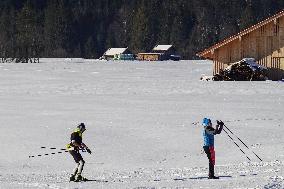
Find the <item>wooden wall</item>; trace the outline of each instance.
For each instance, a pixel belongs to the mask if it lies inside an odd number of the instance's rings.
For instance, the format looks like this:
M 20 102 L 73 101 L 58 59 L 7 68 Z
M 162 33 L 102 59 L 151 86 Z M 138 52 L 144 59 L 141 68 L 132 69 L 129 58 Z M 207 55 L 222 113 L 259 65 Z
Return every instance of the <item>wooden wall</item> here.
M 284 78 L 284 16 L 274 20 L 269 23 L 254 30 L 244 35 L 239 37 L 225 45 L 222 46 L 214 51 L 213 54 L 214 69 L 213 73 L 215 74 L 219 72 L 220 69 L 224 69 L 226 67 L 231 63 L 239 61 L 243 58 L 255 58 L 259 64 L 269 68 L 269 78 L 275 80 Z
M 161 54 L 157 54 L 151 53 L 147 54 L 145 53 L 141 54 L 143 53 L 139 53 L 137 58 L 139 59 L 137 60 L 146 61 L 157 61 L 161 60 Z

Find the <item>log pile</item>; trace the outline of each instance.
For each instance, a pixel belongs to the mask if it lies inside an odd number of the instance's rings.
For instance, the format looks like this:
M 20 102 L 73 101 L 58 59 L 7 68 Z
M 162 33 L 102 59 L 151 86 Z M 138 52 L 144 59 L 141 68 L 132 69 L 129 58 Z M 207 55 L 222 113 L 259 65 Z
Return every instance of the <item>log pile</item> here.
M 245 58 L 238 62 L 234 63 L 229 66 L 224 70 L 222 70 L 217 74 L 213 76 L 213 80 L 216 81 L 263 81 L 267 80 L 267 68 L 256 63 L 255 59 L 251 58 Z

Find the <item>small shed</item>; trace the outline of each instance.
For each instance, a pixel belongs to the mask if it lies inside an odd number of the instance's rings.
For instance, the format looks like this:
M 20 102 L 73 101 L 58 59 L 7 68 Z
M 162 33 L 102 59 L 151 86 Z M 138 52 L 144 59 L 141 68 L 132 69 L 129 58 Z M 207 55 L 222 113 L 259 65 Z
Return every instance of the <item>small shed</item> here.
M 284 78 L 284 11 L 282 11 L 277 14 L 268 18 L 265 20 L 256 24 L 249 28 L 244 30 L 239 33 L 228 38 L 206 49 L 201 52 L 197 53 L 197 56 L 207 59 L 213 60 L 213 74 L 217 74 L 233 63 L 241 60 L 244 58 L 254 58 L 257 62 L 259 64 L 268 68 L 268 75 L 269 79 L 276 80 L 280 80 Z
M 101 59 L 108 60 L 112 60 L 119 55 L 124 54 L 131 54 L 131 53 L 128 48 L 109 48 L 104 54 L 101 58 Z
M 156 61 L 171 60 L 169 59 L 175 60 L 179 60 L 181 56 L 175 55 L 175 50 L 173 46 L 174 45 L 158 45 L 153 48 L 152 52 L 148 53 L 139 53 L 138 55 L 138 59 L 141 60 Z

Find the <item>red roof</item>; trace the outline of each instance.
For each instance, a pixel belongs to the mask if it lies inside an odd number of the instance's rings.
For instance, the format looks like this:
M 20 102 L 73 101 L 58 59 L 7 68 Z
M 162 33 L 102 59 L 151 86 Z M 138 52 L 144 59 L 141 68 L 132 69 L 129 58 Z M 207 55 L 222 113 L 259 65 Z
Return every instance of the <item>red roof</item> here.
M 235 35 L 232 36 L 210 47 L 201 52 L 197 53 L 196 55 L 200 57 L 204 57 L 205 55 L 209 53 L 213 50 L 217 49 L 239 38 L 240 37 L 245 35 L 267 24 L 275 20 L 276 19 L 281 17 L 284 16 L 284 10 L 283 10 L 277 14 L 274 15 L 268 18 L 267 19 L 260 22 L 259 23 L 252 26 L 251 27 L 244 30 Z

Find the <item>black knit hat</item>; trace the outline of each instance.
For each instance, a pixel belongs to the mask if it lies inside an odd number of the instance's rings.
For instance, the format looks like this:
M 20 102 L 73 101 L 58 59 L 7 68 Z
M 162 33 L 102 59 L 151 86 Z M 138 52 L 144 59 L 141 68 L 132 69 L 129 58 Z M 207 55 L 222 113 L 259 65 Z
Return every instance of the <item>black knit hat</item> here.
M 83 130 L 87 129 L 86 128 L 84 123 L 80 123 L 77 127 L 78 128 L 81 130 L 85 129 Z

